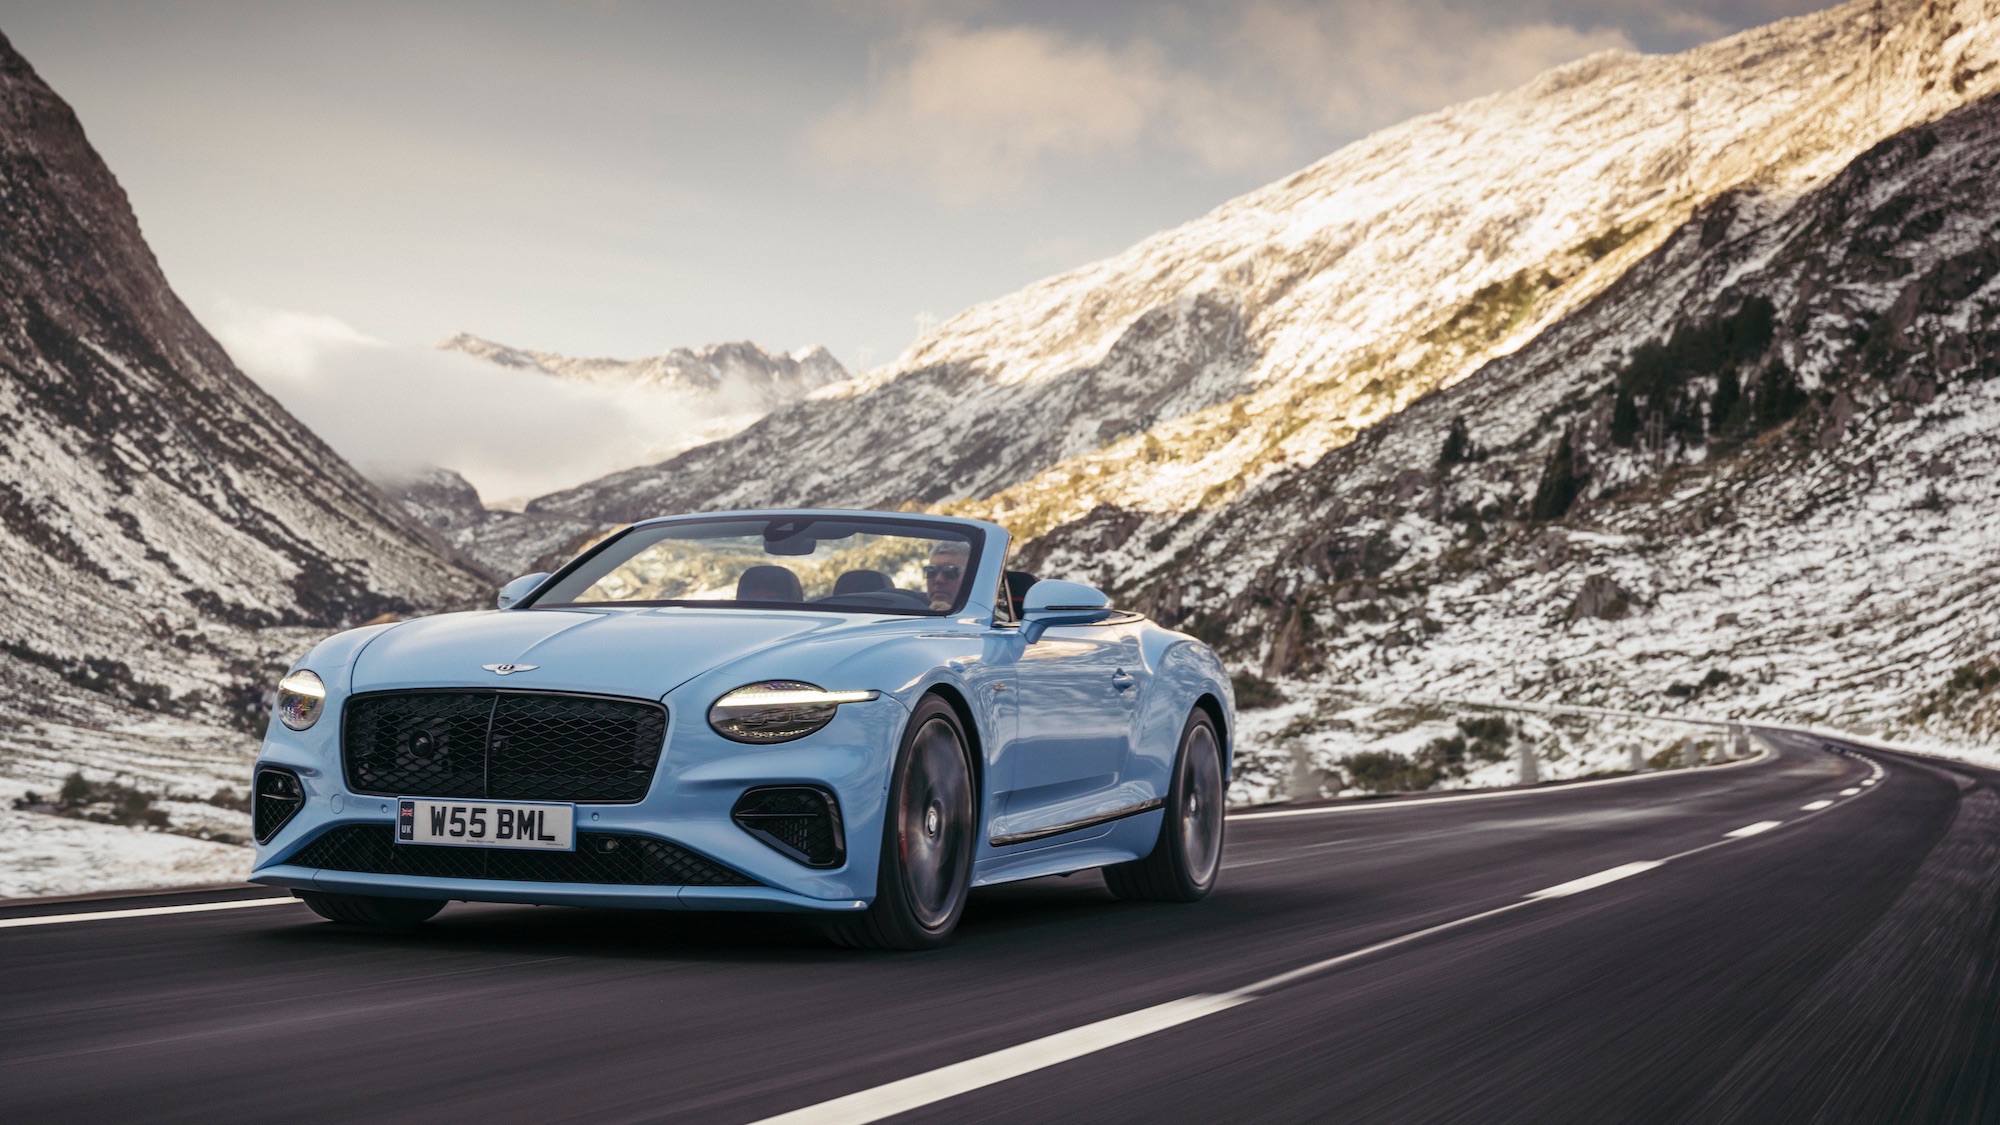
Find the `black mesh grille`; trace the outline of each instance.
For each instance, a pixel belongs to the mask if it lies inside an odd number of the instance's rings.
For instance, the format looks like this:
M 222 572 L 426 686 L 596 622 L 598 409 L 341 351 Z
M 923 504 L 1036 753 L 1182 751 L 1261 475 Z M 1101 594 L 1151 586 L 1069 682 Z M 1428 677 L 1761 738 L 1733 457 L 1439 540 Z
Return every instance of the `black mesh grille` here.
M 844 861 L 844 837 L 837 802 L 827 793 L 811 786 L 758 788 L 747 791 L 737 802 L 731 815 L 739 826 L 793 859 L 813 867 L 837 867 Z
M 661 886 L 756 886 L 757 881 L 672 843 L 651 837 L 622 833 L 578 832 L 575 852 L 557 852 L 396 844 L 392 825 L 348 825 L 327 832 L 290 857 L 286 862 L 319 869 L 442 878 Z
M 364 693 L 348 700 L 344 721 L 344 756 L 348 784 L 356 793 L 629 804 L 644 798 L 660 758 L 667 722 L 665 709 L 650 702 L 547 693 L 474 691 Z
M 257 771 L 253 784 L 253 833 L 258 843 L 268 842 L 302 808 L 304 795 L 300 780 L 289 770 L 273 767 L 266 767 Z

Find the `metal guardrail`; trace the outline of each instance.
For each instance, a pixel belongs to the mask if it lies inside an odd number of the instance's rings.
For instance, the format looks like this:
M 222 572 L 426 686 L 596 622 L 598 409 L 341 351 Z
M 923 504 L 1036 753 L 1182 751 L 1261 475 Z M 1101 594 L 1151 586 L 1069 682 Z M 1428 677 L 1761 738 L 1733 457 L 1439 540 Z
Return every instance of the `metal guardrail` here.
M 1404 707 L 1427 708 L 1459 713 L 1472 712 L 1538 716 L 1548 721 L 1537 732 L 1516 720 L 1508 740 L 1518 784 L 1533 785 L 1543 781 L 1543 759 L 1554 760 L 1588 746 L 1601 751 L 1606 740 L 1626 743 L 1625 772 L 1639 773 L 1661 768 L 1689 768 L 1738 762 L 1754 756 L 1750 736 L 1753 725 L 1738 719 L 1664 714 L 1592 706 L 1508 701 L 1425 694 L 1391 696 L 1374 691 L 1329 684 L 1330 691 L 1387 710 Z M 1661 725 L 1700 732 L 1708 737 L 1685 735 L 1665 744 L 1659 738 L 1643 736 L 1630 729 L 1606 729 L 1606 723 L 1622 727 Z M 1590 730 L 1577 730 L 1564 719 L 1590 721 L 1599 725 Z

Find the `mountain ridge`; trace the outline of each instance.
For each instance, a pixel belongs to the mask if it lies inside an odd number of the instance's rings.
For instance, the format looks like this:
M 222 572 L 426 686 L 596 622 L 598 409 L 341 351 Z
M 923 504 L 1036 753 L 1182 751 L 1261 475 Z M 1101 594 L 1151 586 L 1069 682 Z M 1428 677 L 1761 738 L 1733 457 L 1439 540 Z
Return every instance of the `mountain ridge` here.
M 471 604 L 489 587 L 450 558 L 448 549 L 239 371 L 171 290 L 141 232 L 125 192 L 91 146 L 74 112 L 0 35 L 0 482 L 0 565 L 16 595 L 0 602 L 0 799 L 55 790 L 73 770 L 143 779 L 152 794 L 189 785 L 242 787 L 275 677 L 313 635 L 378 616 Z M 196 801 L 177 807 L 176 822 L 233 831 L 235 813 Z
M 770 415 L 735 437 L 530 502 L 528 514 L 603 526 L 668 511 L 775 504 L 937 507 L 995 518 L 1032 537 L 1103 504 L 1185 512 L 1221 503 L 1280 467 L 1310 460 L 1528 340 L 1612 282 L 1705 201 L 1746 182 L 1797 193 L 1824 179 L 1872 142 L 1994 87 L 1991 5 L 1966 0 L 1954 5 L 1894 4 L 1888 32 L 1875 36 L 1875 10 L 1862 2 L 1777 23 L 1672 56 L 1594 55 L 1500 93 L 1388 128 L 1127 251 L 960 313 L 917 342 L 898 363 Z M 1863 97 L 1872 84 L 1894 83 L 1895 97 Z

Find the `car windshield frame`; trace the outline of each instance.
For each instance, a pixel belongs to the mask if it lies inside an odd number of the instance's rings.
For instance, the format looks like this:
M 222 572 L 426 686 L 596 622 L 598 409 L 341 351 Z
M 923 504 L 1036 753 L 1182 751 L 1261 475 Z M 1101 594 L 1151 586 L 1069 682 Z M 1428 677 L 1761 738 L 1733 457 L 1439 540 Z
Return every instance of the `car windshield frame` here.
M 987 535 L 976 525 L 889 514 L 834 512 L 753 512 L 635 524 L 607 537 L 561 567 L 529 598 L 515 608 L 556 610 L 677 607 L 682 608 L 793 612 L 832 612 L 908 617 L 949 617 L 963 612 L 975 593 L 975 582 L 983 561 Z M 705 537 L 687 533 L 702 528 L 753 526 L 762 523 L 769 543 L 769 529 L 795 523 L 791 536 L 804 534 L 815 524 L 857 527 L 850 534 L 870 534 L 963 542 L 969 549 L 955 602 L 948 608 L 855 605 L 831 601 L 749 601 L 721 598 L 659 598 L 581 601 L 549 600 L 582 573 L 589 573 L 589 580 L 574 592 L 581 593 L 660 542 L 674 539 L 729 538 L 721 535 Z M 621 558 L 604 566 L 604 556 L 622 551 Z M 769 560 L 775 563 L 792 556 L 773 554 Z M 632 548 L 634 537 L 645 540 Z

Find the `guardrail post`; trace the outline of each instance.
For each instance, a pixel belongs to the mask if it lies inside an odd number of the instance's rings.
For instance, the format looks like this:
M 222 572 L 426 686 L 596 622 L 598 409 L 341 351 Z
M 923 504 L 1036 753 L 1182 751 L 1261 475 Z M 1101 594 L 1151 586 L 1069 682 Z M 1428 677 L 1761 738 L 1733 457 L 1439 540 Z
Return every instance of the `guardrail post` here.
M 1643 744 L 1635 742 L 1629 746 L 1630 768 L 1633 772 L 1642 772 L 1647 766 Z
M 1681 741 L 1683 765 L 1690 768 L 1699 766 L 1701 763 L 1700 744 L 1691 738 L 1683 738 Z
M 1533 785 L 1539 783 L 1538 761 L 1536 755 L 1536 740 L 1524 736 L 1518 744 L 1518 780 L 1520 785 Z

